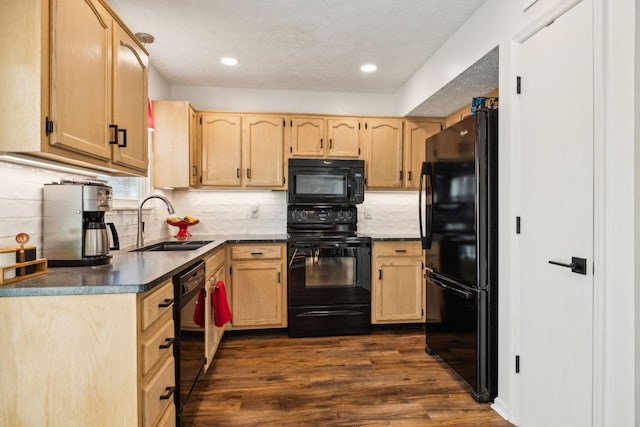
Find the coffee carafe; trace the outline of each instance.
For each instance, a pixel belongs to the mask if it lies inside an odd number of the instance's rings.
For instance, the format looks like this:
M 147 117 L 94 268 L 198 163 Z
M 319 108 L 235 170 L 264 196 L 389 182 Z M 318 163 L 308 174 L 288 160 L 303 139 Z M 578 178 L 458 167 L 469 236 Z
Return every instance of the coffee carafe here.
M 74 181 L 63 180 L 59 183 L 45 184 L 43 192 L 43 256 L 48 259 L 48 265 L 52 267 L 61 266 L 78 266 L 97 265 L 109 263 L 111 258 L 110 250 L 119 250 L 119 241 L 117 232 L 113 223 L 105 223 L 104 218 L 105 212 L 110 211 L 112 207 L 112 189 L 104 181 L 96 180 Z M 109 244 L 109 236 L 107 226 L 111 232 L 112 245 Z
M 104 223 L 104 212 L 85 212 L 83 229 L 84 237 L 84 257 L 97 257 L 109 255 L 109 250 L 119 250 L 119 241 L 117 232 L 113 223 Z M 112 237 L 113 245 L 110 248 L 107 230 L 108 225 Z

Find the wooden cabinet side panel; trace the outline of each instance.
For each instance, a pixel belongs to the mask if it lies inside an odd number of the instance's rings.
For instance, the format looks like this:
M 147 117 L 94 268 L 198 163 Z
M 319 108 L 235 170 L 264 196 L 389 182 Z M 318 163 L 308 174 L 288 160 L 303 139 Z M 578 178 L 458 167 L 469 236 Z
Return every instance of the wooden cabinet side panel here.
M 196 112 L 193 107 L 189 106 L 189 172 L 188 170 L 189 178 L 189 184 L 194 187 L 200 185 L 202 170 L 201 162 L 202 160 L 202 151 L 200 129 Z
M 242 129 L 242 120 L 240 115 L 228 115 L 202 114 L 202 153 L 203 159 L 202 184 L 217 186 L 241 186 L 241 179 L 242 141 L 241 137 Z
M 152 169 L 153 179 L 153 185 L 160 188 L 169 187 L 188 187 L 190 176 L 189 164 L 190 148 L 190 109 L 187 102 L 179 101 L 152 101 L 152 107 L 155 129 L 152 135 L 153 165 Z
M 136 345 L 136 294 L 114 294 L 109 295 L 81 295 L 50 297 L 28 297 L 0 298 L 0 323 L 4 326 L 0 335 L 0 387 L 3 397 L 3 409 L 0 413 L 0 425 L 76 425 L 91 426 L 138 425 L 138 398 Z
M 109 142 L 111 134 L 109 127 L 111 116 L 111 49 L 112 25 L 110 16 L 98 1 L 58 2 L 56 8 L 51 11 L 52 15 L 51 44 L 52 42 L 50 87 L 51 99 L 50 117 L 54 122 L 54 132 L 50 137 L 50 144 L 83 153 L 82 154 L 107 161 L 111 160 L 111 149 Z

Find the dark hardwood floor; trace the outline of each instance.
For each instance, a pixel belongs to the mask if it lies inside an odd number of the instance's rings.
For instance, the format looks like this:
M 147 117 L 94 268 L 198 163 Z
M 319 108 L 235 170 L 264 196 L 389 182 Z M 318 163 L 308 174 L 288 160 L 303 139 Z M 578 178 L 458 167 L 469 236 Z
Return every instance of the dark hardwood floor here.
M 403 331 L 379 331 L 370 335 L 320 338 L 290 338 L 283 334 L 224 337 L 212 366 L 196 385 L 183 418 L 183 425 L 192 426 L 429 426 L 433 425 L 456 426 L 512 426 L 485 404 L 477 404 L 454 375 L 435 359 L 424 352 L 424 332 L 417 330 Z

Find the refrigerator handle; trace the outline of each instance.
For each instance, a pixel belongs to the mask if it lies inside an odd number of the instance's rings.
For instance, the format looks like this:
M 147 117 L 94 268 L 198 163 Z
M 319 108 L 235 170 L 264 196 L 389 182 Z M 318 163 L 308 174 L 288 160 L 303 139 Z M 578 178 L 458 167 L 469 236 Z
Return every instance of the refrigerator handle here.
M 468 300 L 473 298 L 473 294 L 470 292 L 457 288 L 447 285 L 441 281 L 437 280 L 430 276 L 430 280 L 434 283 L 433 284 L 445 290 L 458 295 Z
M 433 183 L 432 162 L 423 162 L 421 170 L 421 174 L 419 182 L 419 220 L 420 236 L 423 249 L 431 249 L 432 236 L 433 194 L 433 187 L 431 190 L 431 212 L 426 212 L 426 198 L 425 201 L 425 211 L 426 215 L 424 216 L 425 222 L 425 226 L 427 229 L 428 235 L 424 233 L 423 224 L 423 206 L 422 199 L 424 178 L 429 177 L 431 184 Z

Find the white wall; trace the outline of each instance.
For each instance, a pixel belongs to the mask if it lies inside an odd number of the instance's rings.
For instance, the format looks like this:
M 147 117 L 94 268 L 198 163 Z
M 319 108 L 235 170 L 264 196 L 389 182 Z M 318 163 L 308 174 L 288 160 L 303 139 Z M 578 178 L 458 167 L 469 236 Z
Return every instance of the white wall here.
M 222 110 L 252 112 L 284 112 L 353 115 L 394 115 L 394 95 L 382 94 L 367 94 L 332 92 L 267 90 L 232 88 L 173 86 L 171 92 L 171 99 L 178 100 L 189 100 L 196 109 L 207 110 Z

